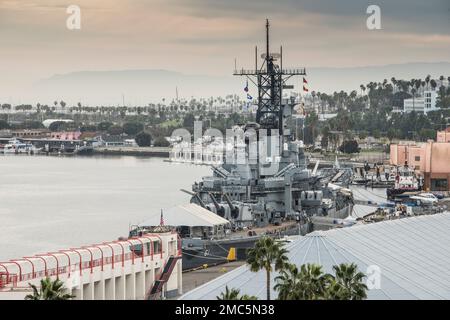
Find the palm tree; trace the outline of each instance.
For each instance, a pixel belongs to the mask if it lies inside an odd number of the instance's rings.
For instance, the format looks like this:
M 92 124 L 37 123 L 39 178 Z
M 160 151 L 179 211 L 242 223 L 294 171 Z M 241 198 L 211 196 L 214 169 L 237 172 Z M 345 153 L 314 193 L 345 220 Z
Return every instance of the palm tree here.
M 61 280 L 57 279 L 53 282 L 49 277 L 45 277 L 47 278 L 40 280 L 40 285 L 39 291 L 36 286 L 31 284 L 30 285 L 33 291 L 33 294 L 30 294 L 25 297 L 25 300 L 68 300 L 75 297 L 74 295 L 64 293 L 66 290 L 64 284 Z
M 228 286 L 226 286 L 225 291 L 220 294 L 220 296 L 216 296 L 217 300 L 255 300 L 259 299 L 255 296 L 250 296 L 245 294 L 241 296 L 239 296 L 240 290 L 235 288 L 229 289 Z
M 335 273 L 335 286 L 331 286 L 335 288 L 341 287 L 338 291 L 338 298 L 345 300 L 361 300 L 367 297 L 366 291 L 367 287 L 363 280 L 365 277 L 364 273 L 359 272 L 356 264 L 352 263 L 353 264 L 343 264 L 332 266 Z
M 321 266 L 316 264 L 305 264 L 300 267 L 300 271 L 294 264 L 287 264 L 276 278 L 276 284 L 274 288 L 278 293 L 278 299 L 283 300 L 319 300 L 328 298 L 333 299 L 328 292 L 330 285 L 335 279 L 332 275 L 324 273 Z
M 247 264 L 249 265 L 252 272 L 257 272 L 265 268 L 266 274 L 266 280 L 267 300 L 270 300 L 270 292 L 271 288 L 270 283 L 270 277 L 273 270 L 277 271 L 282 269 L 288 261 L 288 257 L 286 256 L 287 250 L 283 246 L 282 242 L 276 242 L 273 238 L 267 237 L 263 237 L 258 240 L 253 248 L 248 250 Z
M 413 99 L 413 111 L 415 111 L 415 97 L 416 89 L 413 87 L 411 90 L 412 95 Z
M 430 79 L 430 84 L 433 90 L 434 92 L 437 86 L 437 82 L 433 79 L 431 81 Z
M 276 283 L 274 288 L 278 293 L 278 299 L 283 300 L 320 300 L 324 299 L 331 300 L 361 300 L 367 297 L 366 293 L 367 287 L 363 281 L 365 275 L 358 271 L 356 264 L 342 264 L 333 266 L 335 276 L 323 272 L 321 266 L 316 264 L 305 264 L 301 266 L 300 271 L 294 264 L 286 264 L 275 279 Z
M 392 82 L 394 89 L 397 85 L 397 81 L 394 76 L 393 78 L 392 76 L 391 81 Z
M 366 87 L 362 84 L 360 85 L 361 91 L 361 95 L 363 95 L 363 91 L 365 94 Z
M 299 274 L 299 281 L 301 285 L 301 290 L 299 295 L 301 300 L 313 300 L 324 299 L 326 291 L 328 287 L 329 280 L 333 277 L 329 274 L 325 274 L 322 269 L 322 266 L 315 264 L 307 264 L 301 266 Z
M 427 75 L 425 79 L 425 81 L 427 85 L 427 90 L 429 90 L 429 84 L 431 79 L 431 75 Z
M 300 285 L 300 279 L 298 269 L 295 264 L 288 264 L 280 271 L 279 275 L 275 279 L 276 285 L 274 286 L 274 290 L 278 291 L 278 300 L 300 300 L 299 290 L 298 289 Z
M 231 291 L 226 285 L 225 292 L 220 293 L 220 296 L 216 296 L 217 300 L 238 300 L 240 290 L 232 288 Z
M 439 78 L 440 82 L 439 93 L 440 91 L 441 99 L 442 107 L 445 107 L 444 104 L 445 87 L 443 82 L 445 78 L 441 75 Z

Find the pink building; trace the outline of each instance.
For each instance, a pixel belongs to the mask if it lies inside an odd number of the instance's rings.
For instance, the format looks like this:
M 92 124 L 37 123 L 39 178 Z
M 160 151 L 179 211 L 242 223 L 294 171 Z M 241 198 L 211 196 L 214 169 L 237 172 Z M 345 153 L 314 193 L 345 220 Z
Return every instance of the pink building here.
M 443 131 L 438 131 L 437 133 L 437 137 L 436 141 L 439 142 L 450 142 L 450 127 Z
M 450 191 L 450 141 L 435 142 L 431 140 L 427 141 L 429 142 L 416 144 L 391 144 L 390 149 L 390 161 L 391 165 L 403 165 L 406 163 L 420 173 L 424 178 L 424 187 L 426 190 L 441 191 Z M 447 136 L 450 137 L 450 131 Z
M 66 140 L 70 141 L 75 140 L 79 140 L 81 133 L 80 131 L 75 131 L 73 132 L 52 132 L 50 135 L 51 139 L 62 140 Z

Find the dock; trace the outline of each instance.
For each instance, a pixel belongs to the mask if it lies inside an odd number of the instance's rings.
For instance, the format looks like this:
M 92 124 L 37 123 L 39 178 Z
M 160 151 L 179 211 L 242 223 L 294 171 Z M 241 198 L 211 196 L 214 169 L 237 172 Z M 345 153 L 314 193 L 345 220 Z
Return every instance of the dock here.
M 94 155 L 122 155 L 139 156 L 162 157 L 168 158 L 171 148 L 169 147 L 126 147 L 128 146 L 113 147 L 107 146 L 109 147 L 96 147 L 92 150 Z

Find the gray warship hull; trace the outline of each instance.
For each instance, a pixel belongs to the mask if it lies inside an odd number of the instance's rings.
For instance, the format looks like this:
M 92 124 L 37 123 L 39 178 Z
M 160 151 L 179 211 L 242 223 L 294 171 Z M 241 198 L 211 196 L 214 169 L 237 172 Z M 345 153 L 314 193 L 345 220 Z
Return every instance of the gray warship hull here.
M 253 248 L 256 242 L 263 236 L 272 236 L 276 238 L 281 238 L 287 236 L 305 235 L 316 230 L 324 230 L 329 229 L 333 222 L 332 222 L 325 224 L 311 222 L 303 224 L 298 224 L 288 229 L 275 234 L 250 236 L 245 236 L 236 238 L 213 240 L 202 240 L 200 239 L 193 241 L 189 239 L 183 239 L 182 250 L 182 267 L 183 271 L 191 270 L 208 266 L 218 265 L 228 262 L 228 254 L 233 247 L 236 253 L 236 260 L 245 261 L 247 257 L 247 250 Z M 331 219 L 339 221 L 348 217 L 351 208 L 345 208 L 336 212 Z M 340 226 L 336 222 L 334 226 Z
M 184 271 L 209 266 L 221 264 L 228 262 L 228 256 L 231 249 L 234 248 L 236 253 L 236 260 L 245 260 L 247 256 L 247 250 L 253 248 L 256 241 L 260 239 L 263 235 L 257 235 L 255 236 L 247 236 L 239 238 L 235 238 L 214 240 L 205 240 L 189 241 L 191 246 L 185 245 L 182 246 L 182 268 Z M 278 238 L 288 236 L 308 233 L 310 226 L 304 225 L 300 227 L 295 227 L 277 234 L 269 235 Z

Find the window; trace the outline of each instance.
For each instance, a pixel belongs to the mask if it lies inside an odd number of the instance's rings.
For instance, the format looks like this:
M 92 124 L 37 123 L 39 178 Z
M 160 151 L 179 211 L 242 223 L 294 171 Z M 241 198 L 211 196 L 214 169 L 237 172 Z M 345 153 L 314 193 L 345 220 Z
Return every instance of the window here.
M 431 179 L 431 190 L 436 191 L 448 191 L 448 183 L 447 179 Z
M 415 161 L 420 161 L 420 156 L 415 156 Z

